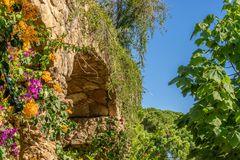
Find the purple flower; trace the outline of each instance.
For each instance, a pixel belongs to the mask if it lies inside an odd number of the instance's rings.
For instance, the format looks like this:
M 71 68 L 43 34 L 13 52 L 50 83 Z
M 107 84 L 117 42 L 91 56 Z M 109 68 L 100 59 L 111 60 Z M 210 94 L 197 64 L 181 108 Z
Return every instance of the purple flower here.
M 28 49 L 30 50 L 24 52 L 24 55 L 25 57 L 34 56 L 33 54 L 33 50 L 32 49 Z
M 19 150 L 15 141 L 12 145 L 11 143 L 10 150 L 10 154 L 15 157 L 17 157 L 19 153 Z
M 41 80 L 37 79 L 32 79 L 32 81 L 31 79 L 27 88 L 28 91 L 26 95 L 26 98 L 31 99 L 31 98 L 38 99 L 39 92 L 41 91 L 42 87 L 42 85 Z
M 3 145 L 5 145 L 7 142 L 7 140 L 11 139 L 15 136 L 14 135 L 17 131 L 17 129 L 16 128 L 10 129 L 10 128 L 2 131 L 0 131 L 0 146 Z
M 0 106 L 0 111 L 3 111 L 4 109 L 4 107 Z

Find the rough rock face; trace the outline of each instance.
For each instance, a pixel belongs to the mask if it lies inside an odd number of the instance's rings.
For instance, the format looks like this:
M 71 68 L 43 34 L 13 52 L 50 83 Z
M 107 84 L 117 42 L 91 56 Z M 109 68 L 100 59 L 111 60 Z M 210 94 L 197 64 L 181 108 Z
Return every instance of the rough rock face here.
M 121 126 L 120 122 L 118 121 L 115 122 L 115 124 L 109 124 L 109 117 L 98 117 L 94 118 L 87 118 L 75 119 L 75 120 L 79 125 L 79 127 L 68 137 L 67 138 L 68 142 L 67 146 L 68 146 L 72 148 L 78 148 L 83 149 L 90 144 L 93 138 L 96 134 L 97 133 L 101 133 L 110 128 L 118 131 L 120 130 L 119 126 Z M 112 126 L 109 126 L 110 125 Z
M 58 159 L 56 153 L 55 155 L 55 150 L 56 148 L 55 143 L 49 141 L 45 139 L 45 138 L 39 130 L 31 128 L 25 128 L 20 131 L 21 133 L 21 137 L 23 137 L 21 143 L 22 143 L 21 146 L 20 159 L 27 160 L 56 160 Z
M 71 136 L 70 134 L 69 144 L 76 147 L 90 143 L 94 135 L 105 130 L 106 120 L 107 117 L 113 117 L 120 118 L 120 113 L 116 101 L 116 97 L 115 93 L 109 93 L 107 87 L 110 72 L 108 64 L 108 55 L 105 53 L 100 53 L 94 40 L 94 37 L 88 36 L 88 32 L 86 30 L 87 26 L 87 22 L 83 23 L 76 18 L 69 20 L 71 13 L 75 6 L 75 0 L 32 0 L 30 1 L 39 8 L 41 15 L 41 19 L 46 26 L 52 29 L 53 38 L 65 34 L 66 36 L 64 41 L 68 43 L 80 46 L 90 46 L 94 48 L 94 53 L 85 54 L 61 51 L 55 54 L 57 58 L 51 70 L 51 72 L 56 81 L 63 87 L 63 94 L 58 95 L 62 100 L 72 106 L 73 110 L 72 119 L 76 121 L 79 125 L 76 131 Z M 23 134 L 31 134 L 34 139 L 35 143 L 31 143 L 25 138 L 22 145 L 23 147 L 21 155 L 22 159 L 31 160 L 37 159 L 50 160 L 56 160 L 55 148 L 54 144 L 45 140 L 43 136 L 39 136 L 40 132 L 33 130 L 28 131 L 24 131 Z M 87 6 L 82 6 L 87 11 Z M 32 153 L 38 153 L 33 156 Z M 83 28 L 85 29 L 83 33 Z
M 73 103 L 73 113 L 70 117 L 77 118 L 86 118 L 106 116 L 117 116 L 117 109 L 115 103 L 115 94 L 109 95 L 106 84 L 108 80 L 109 72 L 107 67 L 105 63 L 98 57 L 94 55 L 90 54 L 83 55 L 76 55 L 74 62 L 72 75 L 67 79 L 67 86 L 68 84 L 67 93 L 67 99 L 71 99 Z

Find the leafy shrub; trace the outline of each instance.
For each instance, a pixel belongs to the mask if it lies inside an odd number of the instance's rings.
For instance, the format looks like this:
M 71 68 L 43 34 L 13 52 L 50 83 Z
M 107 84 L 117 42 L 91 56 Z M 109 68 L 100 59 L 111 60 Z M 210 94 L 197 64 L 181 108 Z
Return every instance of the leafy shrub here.
M 0 88 L 0 135 L 1 139 L 0 146 L 0 159 L 8 158 L 13 156 L 17 157 L 19 148 L 19 134 L 18 136 L 19 126 L 39 126 L 45 135 L 52 140 L 57 141 L 69 131 L 73 123 L 68 120 L 67 106 L 61 102 L 56 95 L 62 91 L 58 83 L 54 79 L 48 70 L 55 58 L 54 52 L 57 48 L 56 44 L 60 43 L 50 39 L 50 34 L 38 18 L 39 14 L 37 7 L 25 0 L 4 0 L 0 2 Z

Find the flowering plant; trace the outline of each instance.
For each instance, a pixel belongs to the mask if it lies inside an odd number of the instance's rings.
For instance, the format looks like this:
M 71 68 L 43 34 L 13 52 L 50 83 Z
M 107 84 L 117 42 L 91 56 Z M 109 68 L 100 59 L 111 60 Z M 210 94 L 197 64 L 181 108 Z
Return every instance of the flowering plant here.
M 48 70 L 55 58 L 54 52 L 57 48 L 54 41 L 49 39 L 50 33 L 45 31 L 46 29 L 43 25 L 39 24 L 39 13 L 37 7 L 25 0 L 4 0 L 0 2 L 0 107 L 0 159 L 3 159 L 7 157 L 17 157 L 19 152 L 18 133 L 17 123 L 32 125 L 40 124 L 42 131 L 53 140 L 59 140 L 58 138 L 68 132 L 72 124 L 68 119 L 67 106 L 61 102 L 56 95 L 63 91 L 61 87 L 51 75 L 51 74 Z

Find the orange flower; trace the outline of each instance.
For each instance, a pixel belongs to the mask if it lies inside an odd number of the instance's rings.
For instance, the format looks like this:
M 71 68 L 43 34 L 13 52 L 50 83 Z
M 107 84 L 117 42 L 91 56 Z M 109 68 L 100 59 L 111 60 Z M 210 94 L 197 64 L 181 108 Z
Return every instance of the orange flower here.
M 73 113 L 71 109 L 69 108 L 65 111 L 69 114 L 72 114 Z
M 45 82 L 48 82 L 52 80 L 51 73 L 47 71 L 43 71 L 42 78 Z
M 23 31 L 22 35 L 21 36 L 24 42 L 28 43 L 33 42 L 38 42 L 38 40 L 39 40 L 37 36 L 37 32 L 35 30 L 33 26 L 23 26 L 21 27 L 26 27 Z M 24 25 L 23 23 L 22 25 Z
M 61 128 L 64 133 L 67 133 L 68 131 L 68 126 L 66 125 L 61 125 Z
M 28 25 L 26 24 L 27 23 L 21 20 L 18 24 L 20 28 L 20 29 L 25 30 L 27 29 Z
M 14 109 L 13 108 L 12 106 L 9 106 L 7 109 L 8 112 L 11 113 L 12 113 Z
M 3 101 L 7 101 L 9 99 L 10 95 L 9 96 L 3 99 Z
M 53 86 L 53 87 L 55 90 L 56 91 L 59 93 L 62 93 L 62 89 L 58 83 L 55 83 Z
M 49 54 L 48 58 L 51 62 L 52 61 L 56 60 L 56 56 L 52 53 L 50 54 Z
M 23 0 L 23 5 L 22 9 L 23 7 L 23 12 L 24 18 L 28 20 L 30 19 L 34 20 L 34 19 L 38 18 L 39 14 L 38 8 L 34 5 L 30 3 L 25 0 L 24 2 Z
M 7 7 L 8 11 L 10 11 L 13 4 L 15 3 L 14 0 L 3 0 L 4 5 Z
M 27 118 L 31 118 L 35 117 L 38 113 L 38 106 L 33 99 L 31 100 L 27 103 L 26 103 L 25 107 L 22 112 L 26 119 Z

